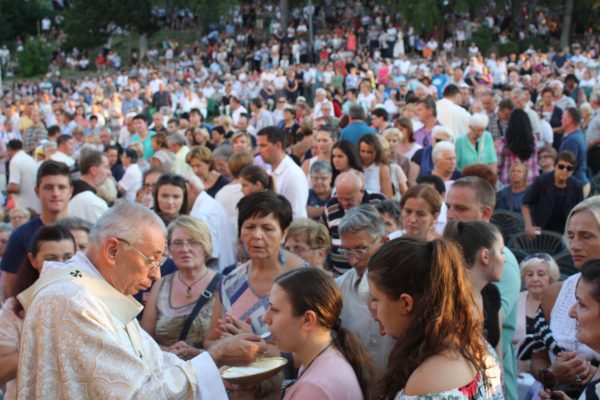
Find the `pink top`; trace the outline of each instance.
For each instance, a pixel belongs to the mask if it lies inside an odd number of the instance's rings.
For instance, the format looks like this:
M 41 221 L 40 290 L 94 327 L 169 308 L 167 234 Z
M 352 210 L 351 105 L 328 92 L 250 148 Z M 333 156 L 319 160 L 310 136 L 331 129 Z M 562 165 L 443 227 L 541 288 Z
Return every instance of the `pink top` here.
M 339 399 L 352 400 L 364 400 L 359 383 L 353 370 L 349 363 L 337 349 L 331 347 L 315 359 L 306 371 L 306 373 L 303 373 L 304 367 L 302 366 L 299 371 L 300 379 L 285 390 L 284 400 L 300 399 L 321 400 L 335 400 Z

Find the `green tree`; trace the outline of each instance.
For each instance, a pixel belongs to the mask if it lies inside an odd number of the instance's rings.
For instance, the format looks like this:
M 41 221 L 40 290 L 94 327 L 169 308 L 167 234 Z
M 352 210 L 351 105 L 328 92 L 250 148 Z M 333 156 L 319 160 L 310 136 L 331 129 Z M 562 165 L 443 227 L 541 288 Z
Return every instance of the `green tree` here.
M 12 42 L 17 35 L 24 39 L 25 37 L 37 34 L 37 24 L 43 17 L 52 13 L 48 6 L 43 3 L 38 1 L 8 0 L 0 0 L 0 44 Z
M 81 48 L 92 48 L 105 43 L 112 33 L 110 27 L 118 26 L 125 29 L 131 33 L 152 33 L 158 28 L 151 11 L 154 2 L 150 0 L 129 0 L 125 1 L 115 0 L 70 0 L 71 7 L 65 11 L 65 18 L 64 27 L 69 45 Z
M 29 77 L 46 73 L 51 60 L 52 51 L 50 45 L 37 39 L 31 38 L 26 40 L 23 51 L 17 53 L 18 71 L 19 76 Z

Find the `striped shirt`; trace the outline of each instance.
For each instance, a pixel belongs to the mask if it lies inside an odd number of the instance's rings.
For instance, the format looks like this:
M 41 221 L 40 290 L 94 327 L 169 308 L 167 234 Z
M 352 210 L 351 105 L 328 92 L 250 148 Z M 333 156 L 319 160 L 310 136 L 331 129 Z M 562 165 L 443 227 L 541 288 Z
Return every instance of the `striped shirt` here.
M 345 209 L 341 206 L 337 197 L 334 197 L 327 202 L 322 218 L 322 221 L 329 230 L 332 242 L 332 248 L 328 258 L 328 264 L 336 275 L 339 276 L 351 268 L 351 266 L 348 262 L 346 257 L 340 254 L 339 250 L 341 246 L 341 239 L 338 230 L 339 223 L 345 214 Z M 375 205 L 381 201 L 386 200 L 385 196 L 379 193 L 369 193 L 365 191 L 361 204 L 370 204 Z

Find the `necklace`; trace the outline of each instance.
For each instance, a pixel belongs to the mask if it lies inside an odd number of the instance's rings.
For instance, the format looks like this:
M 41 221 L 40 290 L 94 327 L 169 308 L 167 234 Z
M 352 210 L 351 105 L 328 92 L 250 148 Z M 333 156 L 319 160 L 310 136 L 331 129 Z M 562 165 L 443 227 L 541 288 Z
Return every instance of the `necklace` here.
M 187 289 L 186 288 L 186 293 L 185 295 L 187 299 L 191 299 L 193 296 L 192 291 L 192 287 L 194 286 L 204 278 L 208 273 L 208 269 L 207 267 L 205 272 L 200 278 L 190 285 L 189 285 L 183 281 L 179 272 L 178 273 L 177 275 L 179 280 Z
M 327 346 L 318 353 L 308 364 L 303 370 L 301 374 L 299 374 L 298 379 L 299 380 L 303 374 L 307 371 L 314 361 L 326 351 L 332 344 L 332 342 L 330 342 Z

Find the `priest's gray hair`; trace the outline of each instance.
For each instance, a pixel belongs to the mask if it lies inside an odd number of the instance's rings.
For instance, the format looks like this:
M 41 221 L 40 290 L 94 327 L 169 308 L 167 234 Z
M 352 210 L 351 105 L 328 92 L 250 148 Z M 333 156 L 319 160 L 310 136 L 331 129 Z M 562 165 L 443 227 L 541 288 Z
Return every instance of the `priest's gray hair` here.
M 124 239 L 133 244 L 137 244 L 143 242 L 146 233 L 149 227 L 154 227 L 160 229 L 166 237 L 167 230 L 164 223 L 157 214 L 150 209 L 134 202 L 126 201 L 109 209 L 100 217 L 90 232 L 89 237 L 90 247 L 95 246 L 101 246 L 108 237 L 116 237 Z
M 362 231 L 366 231 L 374 239 L 386 236 L 386 231 L 384 222 L 380 214 L 374 206 L 369 204 L 363 204 L 346 211 L 346 212 L 340 221 L 338 228 L 339 234 L 341 235 L 345 233 L 356 233 Z

